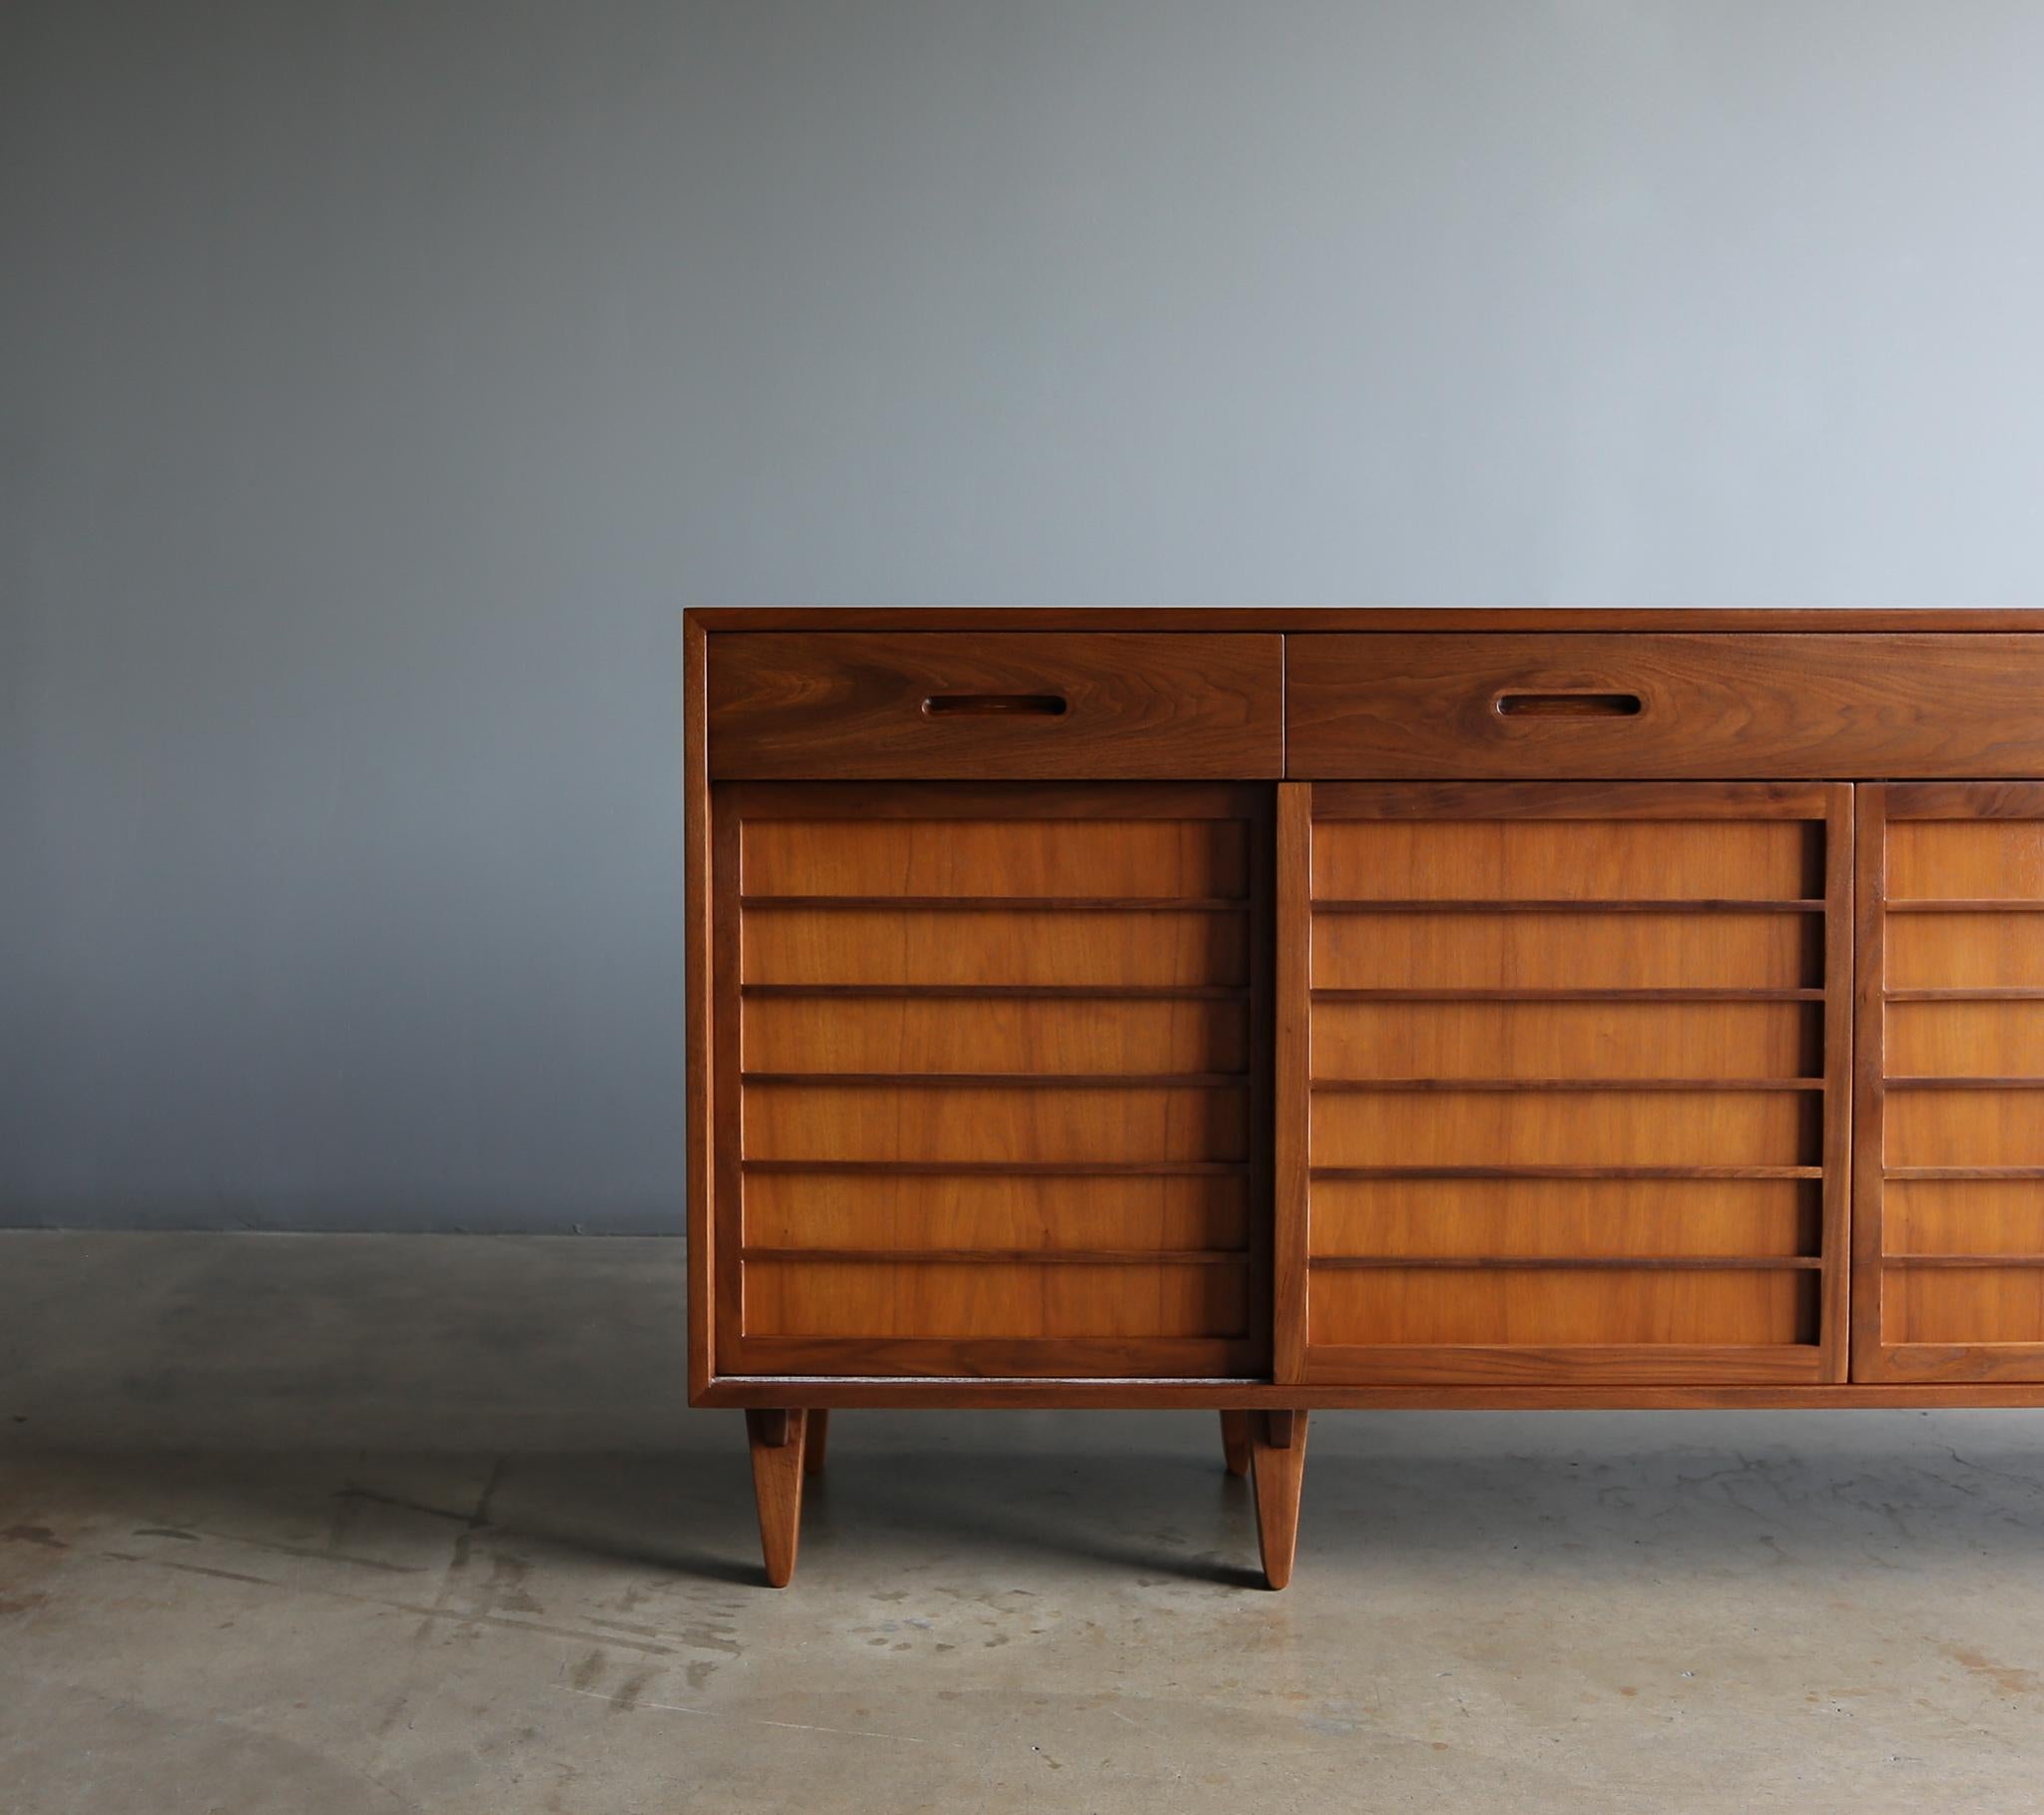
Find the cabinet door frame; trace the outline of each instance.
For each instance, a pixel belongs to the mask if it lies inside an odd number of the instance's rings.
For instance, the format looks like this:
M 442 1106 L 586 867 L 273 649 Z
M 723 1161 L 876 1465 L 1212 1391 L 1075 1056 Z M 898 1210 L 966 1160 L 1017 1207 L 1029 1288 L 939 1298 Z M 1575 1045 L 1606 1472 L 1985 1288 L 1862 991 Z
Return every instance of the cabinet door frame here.
M 1888 1166 L 1886 1158 L 1888 1120 L 1888 1007 L 1892 1001 L 1933 1000 L 1910 988 L 1890 992 L 1887 982 L 1890 909 L 1887 869 L 1889 827 L 1898 822 L 1960 822 L 2011 819 L 2044 821 L 2044 780 L 1864 783 L 1857 790 L 1856 1016 L 1851 1378 L 1862 1384 L 2044 1383 L 2044 1341 L 1898 1342 L 1888 1340 L 1888 1281 L 1911 1263 L 1888 1253 L 1887 1184 L 1911 1179 L 2028 1176 L 2044 1182 L 2044 1167 Z M 1943 1001 L 2036 1000 L 2044 1013 L 2044 988 L 2020 997 L 1985 986 L 1943 994 Z M 2044 1254 L 1973 1257 L 2044 1268 Z M 1965 1256 L 1939 1255 L 1942 1265 L 1964 1264 Z M 2039 1107 L 2044 1107 L 2044 1077 L 2036 1081 Z
M 1270 1214 L 1273 1130 L 1271 1063 L 1273 1013 L 1272 786 L 1253 782 L 768 781 L 711 783 L 712 1088 L 721 1134 L 713 1155 L 705 1290 L 719 1377 L 1075 1382 L 1138 1378 L 1176 1385 L 1252 1383 L 1269 1379 L 1272 1289 Z M 944 820 L 966 817 L 1042 820 L 1227 820 L 1245 825 L 1245 981 L 1234 991 L 1246 1014 L 1244 1198 L 1246 1325 L 1233 1336 L 762 1336 L 747 1331 L 745 1096 L 748 1080 L 742 1051 L 745 896 L 742 873 L 745 825 L 763 820 L 828 821 Z M 907 1173 L 981 1170 L 976 1162 L 874 1161 L 873 1171 Z M 983 988 L 959 984 L 958 995 L 1058 996 L 1058 985 Z M 1045 1089 L 1084 1088 L 1090 1075 L 1045 1074 Z M 1125 902 L 1080 903 L 1017 895 L 1024 905 L 1120 907 Z M 1160 1167 L 1074 1164 L 1051 1171 L 1157 1171 Z M 976 1250 L 918 1256 L 923 1263 L 976 1262 Z M 887 996 L 914 985 L 843 985 L 850 993 Z M 1108 1074 L 1101 1088 L 1172 1082 Z M 1103 993 L 1132 998 L 1158 993 L 1142 986 L 1103 986 Z M 816 898 L 834 908 L 857 906 L 862 897 Z M 1011 1250 L 983 1258 L 1021 1265 Z M 948 1072 L 934 1072 L 936 1085 L 956 1082 Z M 824 1082 L 866 1083 L 864 1075 L 833 1079 Z M 1173 996 L 1219 993 L 1171 989 Z
M 1832 1384 L 1848 1378 L 1849 1344 L 1854 843 L 1853 788 L 1845 782 L 1569 781 L 1299 782 L 1280 787 L 1278 852 L 1279 964 L 1278 1078 L 1277 1323 L 1273 1339 L 1278 1381 L 1321 1386 L 1708 1386 Z M 1795 818 L 1823 827 L 1820 984 L 1822 1040 L 1816 1341 L 1754 1349 L 1642 1345 L 1314 1344 L 1308 1338 L 1311 1272 L 1310 1044 L 1313 826 L 1336 819 L 1670 819 Z

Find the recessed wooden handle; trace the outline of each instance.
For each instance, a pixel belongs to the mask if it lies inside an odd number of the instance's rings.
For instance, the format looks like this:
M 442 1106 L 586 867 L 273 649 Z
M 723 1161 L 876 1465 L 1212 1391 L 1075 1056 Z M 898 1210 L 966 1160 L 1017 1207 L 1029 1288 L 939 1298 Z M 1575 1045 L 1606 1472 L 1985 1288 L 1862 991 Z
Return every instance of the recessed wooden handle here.
M 1595 691 L 1515 691 L 1499 693 L 1494 702 L 1498 715 L 1510 717 L 1626 717 L 1640 714 L 1645 706 L 1642 696 L 1635 693 Z
M 922 714 L 932 717 L 972 716 L 1027 716 L 1056 717 L 1066 713 L 1069 704 L 1065 696 L 1052 693 L 951 693 L 926 696 L 921 705 Z

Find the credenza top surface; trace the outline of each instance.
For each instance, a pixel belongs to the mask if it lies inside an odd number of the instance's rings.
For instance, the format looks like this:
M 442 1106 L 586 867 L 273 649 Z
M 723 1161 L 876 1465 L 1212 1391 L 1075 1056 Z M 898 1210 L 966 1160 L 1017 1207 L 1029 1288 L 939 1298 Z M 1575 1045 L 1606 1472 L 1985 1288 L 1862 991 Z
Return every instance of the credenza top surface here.
M 1258 632 L 1272 633 L 1471 632 L 1603 633 L 1653 631 L 1701 634 L 1999 633 L 2044 632 L 2044 609 L 1610 609 L 1482 608 L 1458 609 L 1342 608 L 841 608 L 749 606 L 692 608 L 684 618 L 702 631 L 926 631 L 959 630 Z

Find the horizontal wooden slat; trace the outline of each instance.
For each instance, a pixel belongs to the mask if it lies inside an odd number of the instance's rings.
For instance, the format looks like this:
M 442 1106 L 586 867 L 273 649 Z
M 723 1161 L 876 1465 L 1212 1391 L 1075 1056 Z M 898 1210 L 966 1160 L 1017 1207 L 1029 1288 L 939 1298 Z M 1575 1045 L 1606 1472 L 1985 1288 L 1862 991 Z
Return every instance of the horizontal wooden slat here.
M 731 1346 L 734 1375 L 826 1378 L 835 1383 L 856 1382 L 1083 1380 L 1200 1380 L 1211 1393 L 1215 1381 L 1254 1374 L 1266 1368 L 1269 1351 L 1252 1338 L 1061 1338 L 764 1337 L 734 1337 Z M 957 1389 L 946 1387 L 946 1397 L 955 1401 Z M 814 1398 L 805 1385 L 802 1397 Z
M 1364 1002 L 1508 1004 L 1532 1002 L 1638 1004 L 1692 1002 L 1705 1003 L 1821 1002 L 1826 992 L 1817 987 L 1767 988 L 1695 987 L 1604 988 L 1600 987 L 1389 987 L 1352 989 L 1314 988 L 1309 993 L 1312 1002 Z
M 1328 1270 L 1365 1269 L 1404 1271 L 1439 1269 L 1458 1271 L 1637 1271 L 1641 1270 L 1805 1271 L 1820 1269 L 1823 1262 L 1816 1256 L 1693 1255 L 1644 1255 L 1636 1253 L 1541 1255 L 1506 1251 L 1478 1256 L 1415 1255 L 1406 1253 L 1319 1255 L 1309 1258 L 1308 1267 Z
M 1733 1383 L 1787 1385 L 1815 1383 L 1821 1362 L 1814 1344 L 1717 1345 L 1323 1345 L 1308 1351 L 1304 1378 L 1309 1385 L 1336 1386 L 1358 1383 L 1458 1388 L 1480 1397 L 1480 1389 L 1537 1388 L 1562 1393 L 1571 1388 L 1605 1387 L 1629 1390 L 1690 1386 L 1704 1390 Z
M 1879 1264 L 1885 1267 L 1935 1267 L 1998 1270 L 2008 1268 L 2044 1267 L 2044 1252 L 2016 1252 L 1993 1254 L 1969 1253 L 1926 1253 L 1890 1252 L 1883 1255 Z
M 1817 781 L 1745 780 L 1527 779 L 1312 780 L 1311 807 L 1315 823 L 1380 820 L 1415 823 L 1517 823 L 1543 821 L 1585 823 L 1730 820 L 1738 822 L 1788 820 L 1821 826 L 1833 797 L 1835 785 Z
M 1504 914 L 1527 913 L 1580 915 L 1591 917 L 1632 914 L 1718 914 L 1822 913 L 1828 905 L 1820 899 L 1687 898 L 1632 899 L 1498 898 L 1352 898 L 1315 896 L 1310 905 L 1314 914 L 1369 914 L 1422 912 L 1432 914 Z
M 1312 846 L 1313 892 L 1323 897 L 1440 897 L 1609 899 L 1720 896 L 1733 877 L 1747 893 L 1778 899 L 1813 894 L 1822 875 L 1815 854 L 1820 829 L 1812 823 L 1781 819 L 1318 819 Z
M 1361 1003 L 1315 1000 L 1310 1019 L 1313 1075 L 1318 1079 L 1403 1077 L 1620 1078 L 1648 1075 L 1694 1078 L 1814 1076 L 1822 1061 L 1821 1010 L 1793 1003 L 1680 1002 Z
M 1410 1269 L 1313 1270 L 1307 1282 L 1311 1344 L 1782 1345 L 1812 1340 L 1815 1331 L 1816 1279 L 1805 1273 L 1754 1270 L 1646 1268 Z
M 1597 919 L 1577 914 L 1430 915 L 1428 913 L 1315 918 L 1312 928 L 1312 982 L 1315 988 L 1415 987 L 1813 987 L 1819 980 L 1820 926 L 1805 917 L 1767 914 L 1702 916 L 1639 914 Z
M 1150 1178 L 1189 1176 L 1242 1176 L 1248 1169 L 1243 1161 L 1092 1160 L 1076 1161 L 946 1159 L 929 1161 L 891 1159 L 869 1160 L 826 1158 L 784 1159 L 754 1157 L 745 1159 L 742 1167 L 747 1174 L 801 1174 L 887 1177 L 924 1175 L 1010 1177 L 1124 1176 Z
M 1315 1093 L 1310 1104 L 1310 1155 L 1313 1166 L 1380 1164 L 1798 1164 L 1817 1158 L 1820 1100 L 1799 1093 L 1633 1093 L 1616 1090 L 1602 1094 L 1490 1094 L 1439 1093 L 1344 1096 Z
M 1115 818 L 968 818 L 832 820 L 748 819 L 742 830 L 742 890 L 750 895 L 910 896 L 976 896 L 1241 897 L 1248 892 L 1248 826 L 1240 820 Z
M 1988 1090 L 2018 1092 L 2044 1089 L 2044 1077 L 2032 1075 L 2018 1076 L 1904 1076 L 1891 1074 L 1884 1080 L 1884 1089 L 1889 1092 L 1924 1090 L 1945 1091 Z
M 1171 913 L 1103 915 L 1013 909 L 954 913 L 907 910 L 755 909 L 745 912 L 742 925 L 742 975 L 745 982 L 825 983 L 1136 985 L 1241 985 L 1248 982 L 1248 936 L 1244 916 Z
M 778 999 L 835 1002 L 881 998 L 898 1001 L 965 1002 L 1197 1002 L 1212 1001 L 1247 1002 L 1250 992 L 1246 986 L 1022 985 L 858 983 L 854 984 L 819 984 L 752 982 L 740 986 L 741 999 Z
M 1095 1266 L 1128 1266 L 1247 1265 L 1248 1257 L 1243 1250 L 1126 1248 L 1110 1249 L 998 1249 L 969 1247 L 868 1249 L 807 1246 L 746 1246 L 741 1255 L 747 1263 L 792 1263 L 846 1265 L 978 1265 L 1004 1267 L 1072 1265 Z
M 1242 1073 L 1249 1061 L 1249 1014 L 1242 1000 L 1014 999 L 970 1000 L 871 996 L 848 999 L 747 998 L 743 1008 L 743 1064 L 763 1072 L 851 1071 L 1045 1073 L 1071 1078 L 1102 1073 Z
M 1310 1090 L 1332 1094 L 1408 1093 L 1507 1094 L 1593 1094 L 1620 1091 L 1628 1093 L 1712 1093 L 1822 1092 L 1827 1086 L 1822 1078 L 1581 1078 L 1539 1076 L 1519 1078 L 1444 1077 L 1390 1077 L 1363 1079 L 1310 1079 Z
M 1145 1267 L 1025 1264 L 916 1264 L 804 1260 L 748 1262 L 745 1269 L 745 1331 L 751 1337 L 1045 1338 L 1233 1337 L 1247 1328 L 1247 1266 L 1153 1265 Z
M 1312 1165 L 1309 1173 L 1313 1179 L 1430 1178 L 1518 1178 L 1674 1180 L 1701 1179 L 1812 1179 L 1822 1177 L 1821 1165 L 1672 1165 L 1540 1164 L 1479 1165 L 1449 1162 L 1411 1165 Z
M 745 1176 L 744 1239 L 764 1246 L 886 1249 L 948 1245 L 975 1249 L 1244 1248 L 1249 1240 L 1251 1209 L 1248 1181 L 1240 1168 L 1168 1176 L 915 1173 L 884 1171 L 783 1172 L 755 1168 Z
M 1610 1178 L 1406 1179 L 1318 1180 L 1313 1185 L 1309 1234 L 1314 1256 L 1361 1254 L 1468 1256 L 1527 1254 L 1633 1253 L 1645 1257 L 1686 1254 L 1790 1255 L 1817 1251 L 1820 1205 L 1814 1184 L 1789 1180 L 1614 1179 Z
M 743 1095 L 744 1151 L 747 1158 L 1007 1162 L 1245 1160 L 1248 1156 L 1248 1107 L 1245 1092 L 1168 1089 L 1097 1089 L 1041 1090 L 752 1084 Z
M 1072 1074 L 1048 1072 L 946 1074 L 942 1073 L 833 1072 L 744 1072 L 740 1078 L 745 1087 L 801 1085 L 884 1089 L 903 1085 L 922 1090 L 962 1089 L 981 1090 L 1108 1090 L 1155 1089 L 1244 1091 L 1249 1084 L 1242 1074 Z
M 1928 898 L 1903 900 L 1891 899 L 1884 903 L 1884 911 L 1890 914 L 1986 913 L 2026 914 L 2044 912 L 2044 898 L 2037 899 L 1969 897 L 1939 900 Z
M 2044 987 L 1959 987 L 1955 988 L 1913 988 L 1887 989 L 1883 993 L 1887 1002 L 1980 1002 L 2003 1001 L 2011 1002 L 2044 1001 Z
M 855 895 L 751 894 L 741 897 L 740 908 L 847 910 L 880 907 L 910 909 L 933 913 L 999 912 L 1017 908 L 1064 913 L 1247 913 L 1250 904 L 1240 898 L 1197 896 L 1114 897 L 1077 895 L 1035 897 L 1010 894 L 942 896 L 912 895 Z

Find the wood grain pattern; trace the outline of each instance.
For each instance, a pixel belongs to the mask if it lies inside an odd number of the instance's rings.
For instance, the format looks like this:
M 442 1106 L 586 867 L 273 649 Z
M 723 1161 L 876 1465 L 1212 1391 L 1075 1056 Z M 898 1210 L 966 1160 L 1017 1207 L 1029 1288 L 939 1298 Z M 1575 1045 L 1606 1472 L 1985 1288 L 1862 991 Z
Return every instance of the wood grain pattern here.
M 1410 1002 L 1319 1002 L 1311 1012 L 1312 1070 L 1319 1078 L 1614 1079 L 1642 1077 L 1678 1058 L 1686 1077 L 1728 1079 L 1821 1077 L 1823 1019 L 1818 1005 L 1742 1000 L 1710 1002 L 1501 1002 L 1495 1000 L 1435 1003 L 1418 1013 Z M 2044 1012 L 2037 1024 L 2044 1040 Z
M 1674 631 L 1715 634 L 1911 635 L 1918 633 L 1981 635 L 2044 632 L 2044 610 L 2013 608 L 1840 609 L 1836 608 L 1304 608 L 889 607 L 691 607 L 685 621 L 709 632 L 755 631 L 813 632 L 867 631 L 911 635 L 948 631 L 1031 630 L 1042 632 L 1317 633 L 1538 633 L 1561 636 Z
M 1902 1381 L 1818 1383 L 1814 1353 L 1804 1345 L 1767 1351 L 1768 1365 L 1740 1383 L 1715 1378 L 1721 1352 L 1705 1350 L 1696 1368 L 1668 1367 L 1666 1354 L 1579 1349 L 1562 1352 L 1571 1378 L 1560 1384 L 1551 1379 L 1555 1356 L 1542 1350 L 1497 1350 L 1495 1366 L 1468 1361 L 1471 1350 L 1442 1351 L 1444 1368 L 1460 1372 L 1457 1380 L 1409 1367 L 1401 1379 L 1356 1382 L 1373 1367 L 1346 1363 L 1355 1351 L 1327 1350 L 1319 1360 L 1330 1379 L 1290 1383 L 1229 1376 L 1220 1368 L 1207 1377 L 1009 1377 L 934 1375 L 887 1377 L 726 1375 L 713 1382 L 702 1404 L 730 1408 L 766 1405 L 797 1387 L 812 1406 L 867 1409 L 1255 1410 L 1281 1404 L 1317 1410 L 1436 1411 L 1830 1409 L 2044 1408 L 2044 1382 L 1996 1379 L 1991 1373 L 1945 1381 L 1932 1369 Z M 1429 1352 L 1371 1349 L 1372 1360 Z M 2002 1356 L 2032 1345 L 2003 1345 L 1978 1353 Z M 1927 1349 L 1904 1351 L 1910 1356 L 1952 1353 Z
M 2044 919 L 2033 911 L 2044 883 L 2044 785 L 1942 784 L 1863 789 L 1862 834 L 1880 839 L 1882 870 L 1860 924 L 1861 1004 L 1854 1294 L 1854 1378 L 1872 1381 L 2044 1381 L 2044 1001 L 2020 996 L 1955 994 L 2031 989 L 2044 977 Z
M 1249 1167 L 1222 1174 L 1170 1175 L 1043 1175 L 873 1172 L 864 1174 L 751 1171 L 745 1181 L 744 1236 L 751 1245 L 781 1248 L 928 1249 L 946 1241 L 966 1249 L 1100 1250 L 1108 1248 L 1245 1251 L 1264 1222 L 1263 1207 L 1252 1204 Z
M 1370 1254 L 1412 1257 L 1444 1256 L 1725 1255 L 1775 1256 L 1815 1254 L 1822 1235 L 1820 1186 L 1794 1180 L 1728 1180 L 1491 1178 L 1458 1176 L 1367 1180 L 1319 1179 L 1313 1186 L 1312 1254 L 1317 1257 Z
M 1839 1383 L 1849 1378 L 1851 1342 L 1851 1198 L 1856 1056 L 1853 1031 L 1857 1011 L 1854 892 L 1858 870 L 1856 805 L 1851 787 L 1830 789 L 1825 810 L 1823 891 L 1827 905 L 1823 927 L 1822 971 L 1825 993 L 1822 1045 L 1827 1091 L 1821 1107 L 1822 1223 L 1818 1248 L 1823 1264 L 1817 1319 L 1820 1379 Z
M 1247 1000 L 1081 998 L 964 1000 L 876 996 L 854 1000 L 774 997 L 745 1001 L 743 1055 L 747 1071 L 771 1073 L 1030 1074 L 1067 1078 L 1120 1074 L 1241 1074 L 1248 1066 L 1252 1037 Z
M 1729 1262 L 1714 1268 L 1645 1264 L 1635 1267 L 1504 1266 L 1467 1268 L 1313 1268 L 1309 1283 L 1312 1345 L 1583 1346 L 1588 1335 L 1603 1344 L 1737 1348 L 1815 1343 L 1817 1298 L 1812 1279 L 1793 1270 L 1741 1267 Z M 1738 1358 L 1724 1354 L 1720 1364 L 1730 1370 Z
M 1287 774 L 1298 777 L 1875 777 L 1897 774 L 2006 777 L 2044 772 L 2044 722 L 2035 703 L 2044 689 L 2044 635 L 1462 635 L 1421 634 L 1305 635 L 1287 638 Z M 1510 716 L 1496 710 L 1499 694 L 1513 689 L 1634 692 L 1645 709 L 1625 717 Z
M 699 1402 L 719 1370 L 713 1344 L 718 1323 L 715 1301 L 714 1150 L 722 1143 L 713 1087 L 716 1069 L 713 1052 L 712 953 L 714 944 L 712 820 L 707 767 L 707 639 L 701 626 L 690 620 L 684 628 L 684 868 L 683 887 L 686 1043 L 687 1203 L 688 1387 L 691 1403 Z
M 1005 632 L 919 635 L 721 633 L 710 643 L 708 724 L 711 775 L 753 779 L 1129 777 L 1155 779 L 1278 777 L 1283 769 L 1282 640 L 1272 634 L 1182 636 L 1100 633 L 1080 638 Z M 924 702 L 940 695 L 1054 696 L 1063 706 L 1050 716 L 997 712 L 931 715 Z
M 1317 1383 L 1407 1380 L 1466 1381 L 1607 1378 L 1621 1365 L 1642 1382 L 1841 1377 L 1846 1366 L 1843 1202 L 1849 1042 L 1851 843 L 1848 788 L 1760 784 L 1315 785 L 1313 878 L 1354 893 L 1311 904 L 1310 1254 L 1302 1377 Z
M 1255 1495 L 1261 1558 L 1269 1588 L 1275 1590 L 1286 1588 L 1293 1572 L 1306 1446 L 1308 1414 L 1287 1409 L 1258 1413 L 1252 1416 L 1250 1435 L 1251 1469 Z
M 1247 1477 L 1251 1464 L 1253 1413 L 1224 1411 L 1220 1415 L 1224 1452 L 1224 1462 L 1227 1473 L 1238 1478 Z
M 1268 1364 L 1270 1116 L 1269 794 L 1247 787 L 1006 788 L 930 782 L 881 786 L 736 784 L 718 790 L 721 910 L 740 931 L 719 1012 L 740 1030 L 723 1084 L 736 1100 L 736 1186 L 719 1200 L 720 1250 L 738 1283 L 721 1311 L 720 1344 L 749 1371 L 935 1374 L 1229 1373 Z M 1065 891 L 1107 889 L 1081 909 Z
M 804 1410 L 765 1409 L 747 1411 L 746 1416 L 766 1585 L 783 1588 L 791 1580 L 798 1550 L 804 1471 L 803 1465 L 807 1416 Z
M 1315 989 L 1406 987 L 1475 989 L 1621 987 L 1800 988 L 1818 985 L 1822 929 L 1803 916 L 1688 914 L 1674 910 L 1598 920 L 1570 912 L 1474 914 L 1384 913 L 1363 918 L 1315 916 L 1312 959 Z
M 1030 821 L 1007 817 L 900 818 L 867 820 L 748 818 L 741 837 L 742 894 L 755 896 L 949 897 L 974 895 L 993 874 L 1011 897 L 1242 898 L 1249 894 L 1249 826 L 1238 818 L 1145 818 L 1118 814 L 1113 795 L 1104 796 L 1093 815 Z M 970 816 L 973 803 L 961 800 L 959 810 Z
M 744 1330 L 749 1337 L 972 1339 L 994 1331 L 1013 1338 L 1113 1339 L 1138 1334 L 1167 1338 L 1243 1338 L 1249 1331 L 1245 1257 L 1229 1257 L 1224 1265 L 1113 1265 L 1008 1263 L 1003 1255 L 960 1250 L 957 1262 L 903 1262 L 886 1255 L 850 1260 L 748 1260 L 745 1270 Z
M 1276 907 L 1278 974 L 1275 1001 L 1275 1107 L 1273 1374 L 1279 1382 L 1302 1378 L 1307 1336 L 1306 1269 L 1312 1244 L 1309 1223 L 1311 1208 L 1309 1135 L 1312 1022 L 1310 992 L 1312 922 L 1310 897 L 1313 856 L 1312 789 L 1305 784 L 1285 783 L 1278 789 L 1275 903 Z
M 1573 819 L 1327 819 L 1319 826 L 1313 852 L 1312 891 L 1316 899 L 1419 899 L 1444 895 L 1502 901 L 1555 899 L 1606 900 L 1700 899 L 1724 894 L 1728 877 L 1737 877 L 1756 898 L 1785 900 L 1822 895 L 1821 839 L 1812 821 L 1792 819 L 1647 820 L 1590 817 Z

